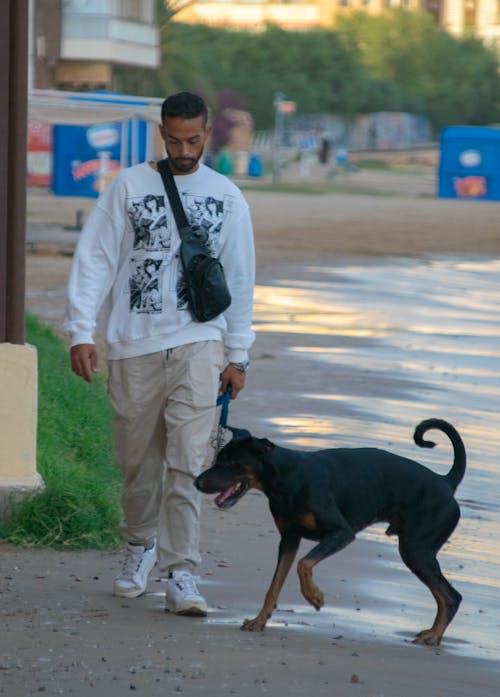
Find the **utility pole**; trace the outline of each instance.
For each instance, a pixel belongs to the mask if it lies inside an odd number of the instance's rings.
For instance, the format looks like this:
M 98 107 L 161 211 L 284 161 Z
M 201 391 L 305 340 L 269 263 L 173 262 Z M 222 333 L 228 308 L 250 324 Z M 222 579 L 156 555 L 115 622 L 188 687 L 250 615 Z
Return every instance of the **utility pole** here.
M 283 135 L 283 114 L 280 107 L 282 102 L 284 99 L 284 94 L 281 92 L 276 92 L 274 99 L 274 110 L 275 112 L 273 140 L 273 184 L 279 183 L 280 177 L 281 162 L 280 153 Z
M 281 170 L 281 149 L 283 141 L 285 117 L 296 112 L 296 103 L 285 99 L 285 95 L 281 92 L 276 92 L 274 100 L 275 118 L 273 140 L 273 184 L 279 183 Z
M 37 402 L 37 353 L 35 347 L 24 344 L 26 187 L 28 40 L 28 0 L 4 0 L 2 4 L 2 21 L 0 25 L 0 57 L 2 68 L 0 75 L 0 444 L 0 517 L 9 514 L 11 501 L 26 497 L 43 488 L 43 481 L 36 468 Z
M 0 343 L 24 344 L 25 252 L 27 107 L 28 21 L 28 0 L 6 0 L 2 7 L 2 21 L 0 25 L 0 61 L 3 68 L 0 74 Z

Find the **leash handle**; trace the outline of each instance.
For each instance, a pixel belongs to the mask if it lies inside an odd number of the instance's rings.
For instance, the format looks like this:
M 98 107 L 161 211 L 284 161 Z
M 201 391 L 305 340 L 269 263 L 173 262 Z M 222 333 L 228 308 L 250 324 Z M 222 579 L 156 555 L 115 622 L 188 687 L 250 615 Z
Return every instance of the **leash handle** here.
M 228 416 L 229 406 L 231 395 L 231 387 L 228 387 L 225 392 L 217 397 L 216 406 L 222 406 L 219 422 L 219 426 L 224 427 L 227 425 L 227 420 Z

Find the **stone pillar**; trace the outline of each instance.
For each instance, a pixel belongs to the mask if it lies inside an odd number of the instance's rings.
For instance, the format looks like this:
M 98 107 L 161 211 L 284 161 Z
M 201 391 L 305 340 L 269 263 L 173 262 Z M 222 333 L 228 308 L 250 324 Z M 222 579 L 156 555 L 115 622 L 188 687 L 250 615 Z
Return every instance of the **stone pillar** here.
M 0 346 L 0 513 L 4 513 L 8 508 L 8 502 L 11 497 L 18 500 L 43 488 L 43 481 L 36 468 L 37 400 L 38 385 L 37 352 L 34 346 L 4 343 Z

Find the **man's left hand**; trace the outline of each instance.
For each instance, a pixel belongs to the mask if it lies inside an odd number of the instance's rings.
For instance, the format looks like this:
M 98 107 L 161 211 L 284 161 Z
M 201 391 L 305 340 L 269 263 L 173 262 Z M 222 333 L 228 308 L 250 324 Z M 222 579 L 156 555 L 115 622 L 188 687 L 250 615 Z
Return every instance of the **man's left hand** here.
M 221 376 L 221 380 L 219 392 L 219 395 L 223 395 L 230 386 L 231 388 L 231 399 L 234 400 L 240 391 L 244 388 L 245 384 L 246 373 L 229 363 L 224 369 Z

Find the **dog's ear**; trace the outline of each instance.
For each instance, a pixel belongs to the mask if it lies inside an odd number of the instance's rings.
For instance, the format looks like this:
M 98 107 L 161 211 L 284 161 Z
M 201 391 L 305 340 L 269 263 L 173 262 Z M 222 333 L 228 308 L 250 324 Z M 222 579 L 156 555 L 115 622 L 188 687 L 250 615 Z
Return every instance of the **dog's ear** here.
M 233 434 L 232 442 L 243 440 L 251 438 L 251 435 L 249 431 L 245 429 L 240 429 L 229 426 L 227 426 L 228 430 Z
M 259 452 L 263 454 L 266 453 L 270 452 L 275 448 L 275 444 L 265 438 L 260 438 L 262 439 L 254 439 L 254 441 L 258 444 L 258 448 Z

